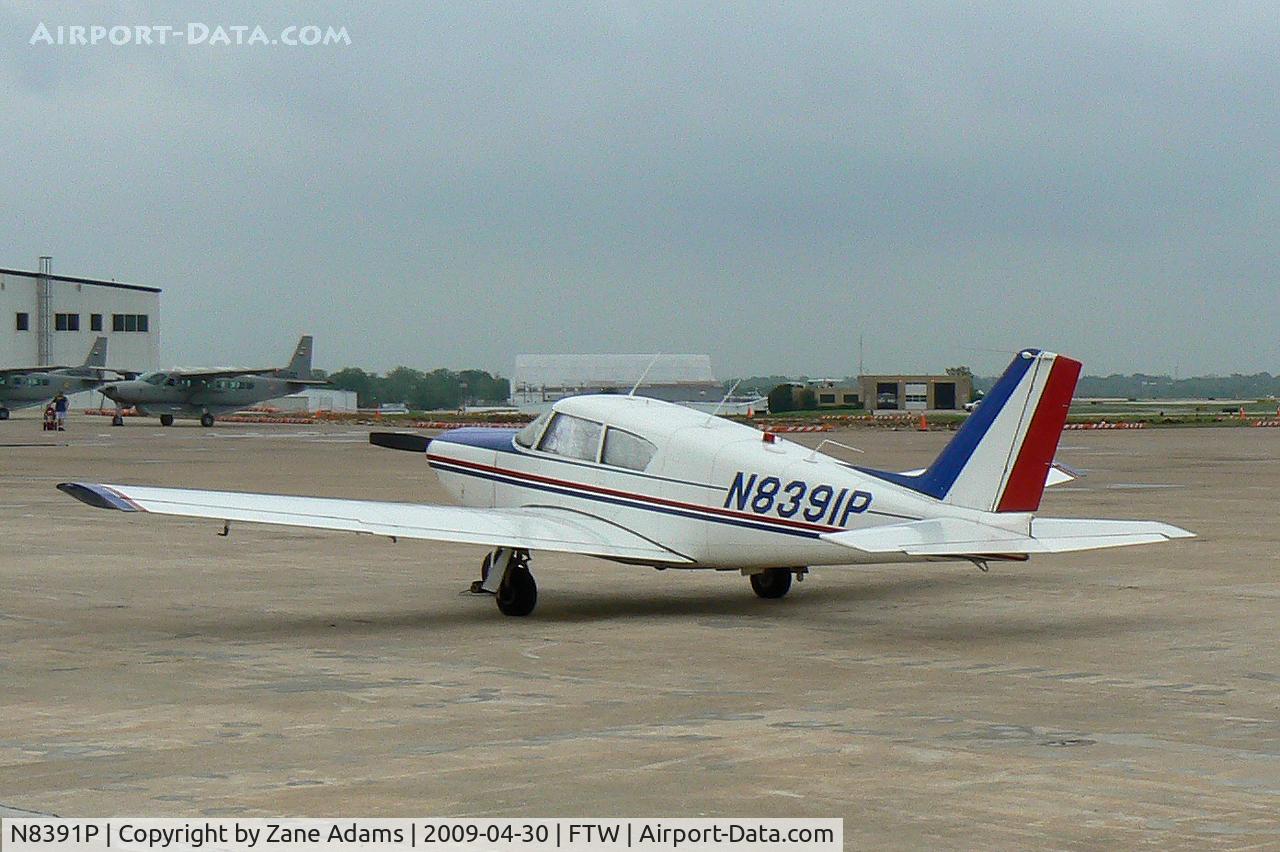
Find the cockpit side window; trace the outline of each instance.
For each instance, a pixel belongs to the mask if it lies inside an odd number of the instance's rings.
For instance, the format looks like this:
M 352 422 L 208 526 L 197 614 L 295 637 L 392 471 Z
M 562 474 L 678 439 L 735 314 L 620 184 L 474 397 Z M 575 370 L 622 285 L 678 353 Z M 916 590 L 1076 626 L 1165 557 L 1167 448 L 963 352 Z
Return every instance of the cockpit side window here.
M 603 426 L 598 423 L 562 413 L 556 413 L 544 433 L 539 446 L 540 450 L 549 453 L 587 461 L 596 461 Z
M 610 427 L 606 430 L 602 460 L 604 464 L 638 471 L 645 470 L 656 452 L 656 446 L 647 440 L 631 433 Z
M 515 436 L 516 443 L 523 447 L 531 449 L 534 445 L 538 436 L 546 422 L 551 417 L 551 412 L 547 411 L 540 415 L 520 430 Z

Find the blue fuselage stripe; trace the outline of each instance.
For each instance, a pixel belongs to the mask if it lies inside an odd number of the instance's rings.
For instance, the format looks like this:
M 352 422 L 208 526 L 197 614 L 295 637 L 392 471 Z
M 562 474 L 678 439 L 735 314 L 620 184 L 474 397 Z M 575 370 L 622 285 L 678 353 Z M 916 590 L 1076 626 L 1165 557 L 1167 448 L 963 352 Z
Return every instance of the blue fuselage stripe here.
M 786 535 L 815 539 L 819 537 L 820 532 L 781 528 L 744 519 L 720 517 L 648 503 L 639 495 L 633 500 L 581 492 L 572 489 L 528 481 L 500 474 L 476 471 L 452 465 L 445 461 L 432 459 L 428 462 L 433 468 L 459 474 L 566 496 L 686 518 Z

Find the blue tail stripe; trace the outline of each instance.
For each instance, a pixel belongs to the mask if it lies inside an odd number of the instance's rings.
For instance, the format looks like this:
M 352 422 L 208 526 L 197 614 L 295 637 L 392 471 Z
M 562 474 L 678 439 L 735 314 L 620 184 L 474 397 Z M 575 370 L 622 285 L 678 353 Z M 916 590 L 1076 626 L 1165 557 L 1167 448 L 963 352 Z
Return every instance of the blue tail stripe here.
M 956 434 L 926 471 L 914 476 L 865 468 L 858 468 L 867 473 L 938 499 L 945 497 L 977 447 L 1028 371 L 1041 350 L 1029 349 L 1020 351 L 989 393 L 983 398 L 982 403 L 967 419 Z

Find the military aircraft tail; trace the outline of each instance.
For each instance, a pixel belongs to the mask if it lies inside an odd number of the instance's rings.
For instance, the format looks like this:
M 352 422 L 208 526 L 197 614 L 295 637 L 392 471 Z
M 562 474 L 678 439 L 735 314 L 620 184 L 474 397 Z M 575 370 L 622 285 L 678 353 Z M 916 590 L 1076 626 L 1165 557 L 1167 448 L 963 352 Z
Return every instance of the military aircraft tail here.
M 880 474 L 886 478 L 952 505 L 992 512 L 1031 512 L 1038 509 L 1080 371 L 1081 362 L 1053 353 L 1028 348 L 1019 353 L 990 391 L 933 463 L 919 475 Z
M 105 368 L 106 364 L 108 338 L 105 336 L 98 336 L 88 353 L 82 366 L 85 368 Z
M 313 379 L 312 362 L 313 336 L 305 335 L 300 338 L 288 365 L 282 372 L 283 377 L 301 381 L 309 381 Z

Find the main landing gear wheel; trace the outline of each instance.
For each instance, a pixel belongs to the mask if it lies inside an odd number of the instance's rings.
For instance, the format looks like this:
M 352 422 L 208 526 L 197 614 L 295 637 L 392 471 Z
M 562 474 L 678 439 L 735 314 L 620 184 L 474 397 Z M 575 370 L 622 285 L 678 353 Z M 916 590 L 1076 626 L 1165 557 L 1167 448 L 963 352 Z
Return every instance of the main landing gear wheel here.
M 500 611 L 507 616 L 527 616 L 534 610 L 537 600 L 537 586 L 529 568 L 530 560 L 529 552 L 521 548 L 508 551 L 502 547 L 486 555 L 481 565 L 481 579 L 472 583 L 469 590 L 473 594 L 494 594 Z M 506 569 L 495 590 L 489 583 L 495 561 L 499 566 L 505 561 Z
M 753 590 L 758 597 L 765 599 L 778 599 L 784 597 L 790 589 L 792 584 L 792 571 L 784 568 L 773 568 L 757 574 L 750 575 L 750 583 Z
M 522 561 L 513 563 L 508 569 L 506 575 L 497 592 L 496 599 L 498 608 L 504 615 L 521 617 L 529 615 L 535 608 L 537 600 L 537 585 L 527 566 L 527 557 Z
M 213 426 L 215 420 L 214 416 L 207 412 L 206 412 L 201 415 L 200 422 L 201 426 L 207 428 Z
M 174 422 L 174 417 L 170 414 L 163 414 L 159 416 L 160 424 L 164 427 L 172 426 Z
M 8 420 L 10 416 L 10 410 L 4 407 L 0 407 L 0 421 Z

